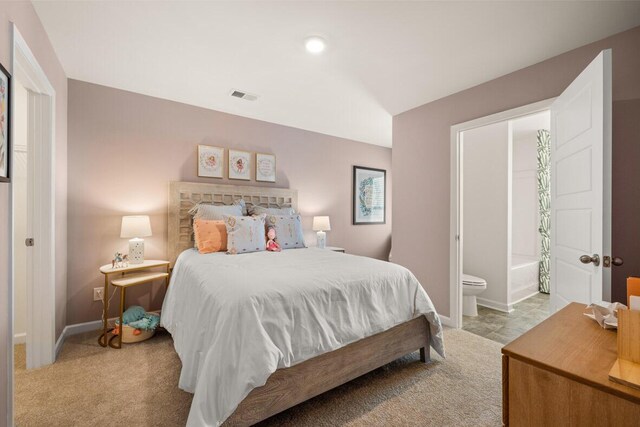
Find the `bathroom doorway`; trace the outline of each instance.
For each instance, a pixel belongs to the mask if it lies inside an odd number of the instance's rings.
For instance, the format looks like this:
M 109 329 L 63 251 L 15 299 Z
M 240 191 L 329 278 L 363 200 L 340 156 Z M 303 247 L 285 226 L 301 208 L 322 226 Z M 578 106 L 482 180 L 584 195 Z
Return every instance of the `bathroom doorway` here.
M 538 324 L 549 316 L 549 256 L 550 166 L 549 162 L 550 140 L 550 110 L 538 112 L 495 122 L 461 132 L 461 184 L 462 234 L 464 240 L 462 261 L 463 329 L 505 344 Z
M 463 220 L 464 214 L 464 140 L 476 129 L 492 125 L 493 139 L 506 126 L 506 147 L 489 149 L 494 155 L 487 159 L 479 179 L 483 183 L 488 176 L 496 175 L 506 156 L 507 170 L 501 176 L 506 176 L 506 191 L 502 180 L 495 184 L 485 183 L 483 189 L 498 186 L 502 198 L 506 194 L 507 201 L 499 211 L 492 211 L 493 205 L 475 208 L 484 215 L 484 226 L 499 224 L 502 228 L 489 234 L 488 243 L 481 247 L 485 264 L 497 259 L 504 265 L 496 267 L 498 272 L 506 272 L 507 300 L 489 308 L 508 311 L 515 308 L 518 295 L 511 292 L 519 291 L 526 295 L 529 289 L 527 285 L 519 287 L 514 285 L 514 267 L 531 268 L 531 259 L 514 257 L 513 227 L 514 147 L 514 131 L 518 129 L 517 120 L 550 111 L 551 133 L 537 133 L 542 138 L 550 136 L 550 149 L 548 153 L 550 197 L 546 207 L 549 219 L 549 285 L 547 290 L 539 272 L 539 288 L 545 292 L 550 291 L 549 312 L 556 312 L 572 302 L 605 305 L 611 300 L 611 267 L 623 264 L 623 259 L 611 256 L 611 235 L 612 83 L 611 49 L 599 53 L 593 60 L 558 97 L 456 125 L 451 127 L 451 172 L 450 323 L 453 327 L 463 327 L 463 265 L 465 236 Z M 491 296 L 496 287 L 481 277 L 467 277 L 467 309 L 477 308 L 477 296 L 491 289 L 486 295 Z M 545 224 L 542 220 L 539 232 L 544 232 Z M 476 304 L 469 303 L 472 296 Z M 484 228 L 478 232 L 487 234 Z M 542 263 L 538 260 L 538 272 Z M 539 259 L 544 259 L 543 250 Z

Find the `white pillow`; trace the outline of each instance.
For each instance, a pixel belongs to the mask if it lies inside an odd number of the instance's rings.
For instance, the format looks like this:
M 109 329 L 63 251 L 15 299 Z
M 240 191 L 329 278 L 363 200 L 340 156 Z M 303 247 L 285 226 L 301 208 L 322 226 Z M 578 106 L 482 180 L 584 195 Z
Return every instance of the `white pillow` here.
M 266 251 L 265 218 L 265 214 L 257 216 L 235 216 L 223 215 L 223 219 L 227 230 L 227 253 L 232 254 L 236 254 L 262 251 Z
M 266 227 L 272 226 L 275 227 L 276 233 L 276 240 L 282 249 L 305 248 L 304 238 L 300 215 L 268 215 L 266 218 Z

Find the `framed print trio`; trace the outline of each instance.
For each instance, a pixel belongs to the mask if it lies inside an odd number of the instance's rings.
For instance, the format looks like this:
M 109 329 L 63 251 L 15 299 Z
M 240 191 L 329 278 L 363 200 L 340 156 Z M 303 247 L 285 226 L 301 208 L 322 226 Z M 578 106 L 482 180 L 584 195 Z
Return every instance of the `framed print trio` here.
M 0 182 L 10 183 L 10 159 L 11 155 L 10 138 L 10 123 L 11 117 L 10 106 L 11 76 L 4 67 L 0 63 Z
M 374 224 L 385 224 L 386 220 L 386 170 L 357 166 L 353 166 L 353 225 Z
M 227 175 L 228 179 L 250 181 L 252 176 L 252 169 L 255 168 L 255 181 L 276 183 L 276 156 L 272 154 L 259 153 L 255 153 L 239 150 L 228 149 Z M 198 145 L 197 154 L 197 176 L 208 178 L 224 178 L 225 160 L 225 148 L 206 145 Z

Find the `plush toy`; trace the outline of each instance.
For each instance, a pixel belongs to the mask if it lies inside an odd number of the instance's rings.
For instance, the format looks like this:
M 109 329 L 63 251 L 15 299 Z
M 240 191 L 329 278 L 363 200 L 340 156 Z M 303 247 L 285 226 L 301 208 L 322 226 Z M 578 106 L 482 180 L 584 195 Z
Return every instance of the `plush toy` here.
M 280 252 L 281 248 L 279 244 L 277 243 L 276 238 L 276 232 L 274 227 L 269 227 L 267 233 L 267 239 L 266 247 L 267 251 Z
M 160 316 L 154 313 L 147 313 L 141 306 L 130 306 L 123 314 L 123 324 L 135 329 L 133 333 L 135 335 L 139 335 L 142 330 L 154 330 L 158 327 L 160 320 Z M 113 335 L 118 335 L 120 331 L 119 319 L 116 320 L 116 325 L 113 331 Z
M 143 318 L 146 313 L 145 309 L 140 306 L 130 306 L 123 314 L 123 323 L 127 325 L 138 320 Z

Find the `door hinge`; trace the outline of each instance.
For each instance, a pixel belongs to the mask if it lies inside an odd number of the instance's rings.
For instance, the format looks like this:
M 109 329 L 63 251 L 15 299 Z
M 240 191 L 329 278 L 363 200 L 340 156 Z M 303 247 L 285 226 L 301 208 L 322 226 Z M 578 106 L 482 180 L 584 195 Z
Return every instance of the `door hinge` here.
M 28 247 L 33 247 L 35 243 L 34 238 L 28 238 L 26 239 L 25 240 L 25 245 Z

